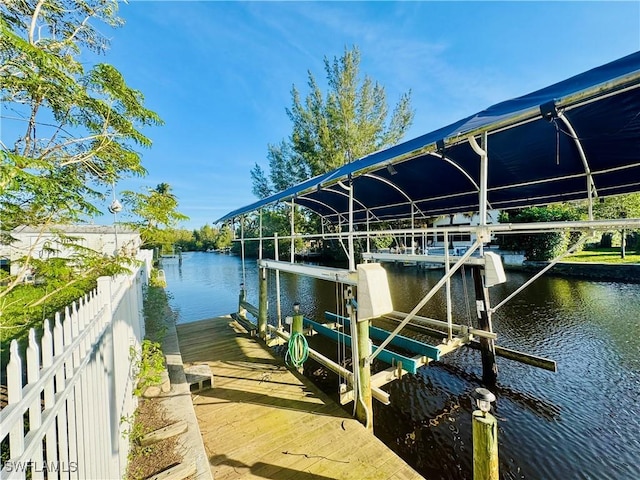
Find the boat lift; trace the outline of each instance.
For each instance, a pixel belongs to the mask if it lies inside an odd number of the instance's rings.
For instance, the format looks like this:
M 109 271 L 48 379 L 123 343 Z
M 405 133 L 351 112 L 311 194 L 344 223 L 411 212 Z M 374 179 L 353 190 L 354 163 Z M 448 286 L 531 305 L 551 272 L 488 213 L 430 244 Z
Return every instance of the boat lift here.
M 536 92 L 501 103 L 451 125 L 365 157 L 225 215 L 217 221 L 239 221 L 241 252 L 248 241 L 259 241 L 259 306 L 250 305 L 241 291 L 239 317 L 246 319 L 247 310 L 257 318 L 257 324 L 247 324 L 266 340 L 273 335 L 289 340 L 281 326 L 278 294 L 278 327 L 267 323 L 267 271 L 283 272 L 329 280 L 345 286 L 345 314 L 327 313 L 328 325 L 307 318 L 304 325 L 316 332 L 350 344 L 354 367 L 353 372 L 311 350 L 309 355 L 347 380 L 340 393 L 343 401 L 354 399 L 357 417 L 371 429 L 371 398 L 388 403 L 388 395 L 379 387 L 466 345 L 481 350 L 484 384 L 494 384 L 497 377 L 496 355 L 555 371 L 554 361 L 496 346 L 497 335 L 492 328 L 491 315 L 567 255 L 556 258 L 498 305 L 490 305 L 489 288 L 507 280 L 500 257 L 484 248 L 496 234 L 536 233 L 569 231 L 583 234 L 567 253 L 571 253 L 599 231 L 640 228 L 640 219 L 593 220 L 593 202 L 599 196 L 640 192 L 640 51 Z M 425 262 L 443 265 L 443 276 L 408 314 L 394 311 L 384 270 L 377 261 Z M 588 217 L 587 221 L 509 224 L 490 223 L 488 210 L 505 210 L 572 200 L 587 201 Z M 464 266 L 471 269 L 474 283 L 477 324 L 474 328 L 453 322 L 450 278 Z M 345 269 L 295 263 L 295 240 L 339 241 L 349 261 Z M 419 255 L 410 248 L 409 253 L 383 253 L 371 251 L 370 241 L 377 235 L 417 238 L 444 236 L 444 255 Z M 285 201 L 291 208 L 290 236 L 265 235 L 261 228 L 263 208 L 281 208 Z M 294 210 L 300 206 L 322 218 L 322 232 L 316 235 L 296 234 Z M 473 211 L 479 213 L 478 225 L 424 227 L 430 218 Z M 426 318 L 418 314 L 443 286 L 447 303 L 447 321 Z M 411 341 L 399 334 L 408 324 L 441 338 L 437 346 Z M 453 256 L 448 248 L 450 235 L 468 234 L 474 243 L 461 255 Z M 260 228 L 258 238 L 244 238 L 245 216 L 259 214 Z M 370 326 L 374 318 L 389 318 L 399 323 L 391 333 Z M 392 363 L 389 369 L 372 376 L 369 368 L 374 359 Z M 290 241 L 290 262 L 279 260 L 278 241 Z M 267 239 L 275 243 L 275 260 L 263 258 L 263 244 Z M 354 244 L 358 241 L 364 245 L 363 263 L 357 265 Z M 390 222 L 411 226 L 407 228 L 380 229 Z M 399 346 L 414 356 L 401 355 L 387 348 Z

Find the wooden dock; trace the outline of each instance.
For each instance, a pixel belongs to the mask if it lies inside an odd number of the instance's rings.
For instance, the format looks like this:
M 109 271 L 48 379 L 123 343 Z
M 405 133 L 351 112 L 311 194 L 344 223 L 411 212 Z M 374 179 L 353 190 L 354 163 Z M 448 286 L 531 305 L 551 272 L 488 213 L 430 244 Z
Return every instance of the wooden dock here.
M 193 394 L 193 402 L 214 480 L 260 478 L 284 480 L 337 479 L 423 479 L 420 475 L 307 379 L 291 371 L 260 342 L 250 337 L 231 317 L 221 317 L 177 326 L 180 349 L 185 367 L 208 363 L 213 374 L 213 388 Z

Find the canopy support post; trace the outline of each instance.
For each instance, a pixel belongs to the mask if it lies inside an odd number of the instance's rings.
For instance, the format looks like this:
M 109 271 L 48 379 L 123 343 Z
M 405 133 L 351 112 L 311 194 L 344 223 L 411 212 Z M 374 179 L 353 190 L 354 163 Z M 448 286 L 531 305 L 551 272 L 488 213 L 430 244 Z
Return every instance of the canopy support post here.
M 258 322 L 258 328 L 259 338 L 265 341 L 267 340 L 267 311 L 268 307 L 267 298 L 267 269 L 263 267 L 259 269 L 259 299 Z
M 262 212 L 263 214 L 263 209 L 259 209 L 259 245 L 258 258 L 262 260 L 263 254 L 263 217 Z
M 481 142 L 482 146 L 478 145 L 475 137 L 471 136 L 468 137 L 470 145 L 476 154 L 480 155 L 480 174 L 479 197 L 479 212 L 480 222 L 479 224 L 481 228 L 478 235 L 481 242 L 480 249 L 480 255 L 483 256 L 483 244 L 489 241 L 488 232 L 486 229 L 487 223 L 488 181 L 488 132 L 484 131 L 481 135 Z
M 243 285 L 247 286 L 246 285 L 245 261 L 245 248 L 244 227 L 244 215 L 240 217 L 240 221 L 241 225 L 240 227 L 241 231 L 241 241 L 240 239 L 241 247 L 241 253 L 242 273 L 242 277 Z
M 353 202 L 354 204 L 353 187 L 353 183 L 351 177 L 349 177 L 349 184 L 347 185 L 340 181 L 338 185 L 348 192 L 348 200 L 349 204 L 348 217 L 347 248 L 345 249 L 348 259 L 349 271 L 355 272 L 356 268 L 355 264 L 354 243 Z
M 354 244 L 354 234 L 353 211 L 353 205 L 354 201 L 353 190 L 353 183 L 350 178 L 348 189 L 349 195 L 349 228 L 348 236 L 349 264 L 349 271 L 354 272 L 356 269 L 355 265 Z
M 276 297 L 276 308 L 277 322 L 278 330 L 282 330 L 281 300 L 280 285 L 280 272 L 277 268 L 275 271 Z M 274 234 L 274 256 L 276 261 L 279 261 L 279 245 L 278 234 L 276 231 Z
M 366 212 L 366 224 L 367 230 L 366 245 L 366 249 L 367 253 L 371 253 L 370 244 L 370 213 L 368 209 Z
M 415 205 L 412 201 L 411 206 L 411 241 L 410 250 L 409 250 L 411 254 L 416 254 L 415 243 L 416 245 L 415 238 Z
M 453 337 L 452 330 L 452 308 L 451 289 L 451 285 L 449 273 L 450 269 L 449 256 L 449 237 L 448 239 L 449 232 L 445 230 L 444 235 L 444 239 L 446 247 L 444 251 L 445 261 L 444 267 L 447 278 L 446 285 L 446 302 L 447 320 L 447 324 L 448 340 L 452 341 Z
M 295 258 L 295 242 L 294 238 L 295 230 L 295 220 L 294 216 L 295 210 L 295 201 L 292 197 L 291 202 L 291 208 L 290 229 L 290 233 L 291 237 L 290 244 L 290 262 L 294 264 Z

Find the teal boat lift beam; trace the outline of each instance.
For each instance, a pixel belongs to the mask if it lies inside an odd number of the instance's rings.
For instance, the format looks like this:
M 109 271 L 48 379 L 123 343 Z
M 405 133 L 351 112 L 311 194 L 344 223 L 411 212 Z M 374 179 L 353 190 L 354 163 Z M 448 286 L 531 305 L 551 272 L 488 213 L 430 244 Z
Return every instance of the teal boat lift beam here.
M 403 355 L 384 349 L 378 355 L 381 361 L 391 365 L 395 365 L 402 361 L 402 368 L 411 374 L 416 374 L 419 367 L 424 365 L 427 362 L 421 361 L 423 357 L 413 358 L 407 357 Z M 351 336 L 339 331 L 333 329 L 323 324 L 316 322 L 305 317 L 303 323 L 305 327 L 310 327 L 318 333 L 339 342 L 345 342 L 348 347 L 351 348 Z
M 424 356 L 436 361 L 440 359 L 441 352 L 438 348 L 401 335 L 397 335 L 391 339 L 390 344 L 410 352 Z M 377 340 L 386 340 L 391 332 L 374 326 L 369 326 L 369 332 L 370 338 Z M 343 323 L 346 329 L 350 328 L 350 319 L 331 312 L 325 312 L 325 318 L 330 321 Z

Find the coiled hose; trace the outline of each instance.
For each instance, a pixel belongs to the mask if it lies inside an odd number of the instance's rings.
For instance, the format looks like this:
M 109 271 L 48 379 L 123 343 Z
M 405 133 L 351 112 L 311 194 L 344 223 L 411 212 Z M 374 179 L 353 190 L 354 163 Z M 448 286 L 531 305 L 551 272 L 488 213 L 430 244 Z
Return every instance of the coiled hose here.
M 287 352 L 285 356 L 285 360 L 286 364 L 300 369 L 308 358 L 309 350 L 307 340 L 303 334 L 298 332 L 291 333 L 288 343 Z

